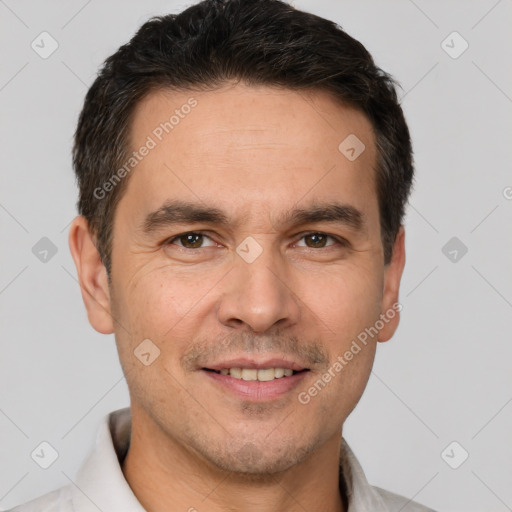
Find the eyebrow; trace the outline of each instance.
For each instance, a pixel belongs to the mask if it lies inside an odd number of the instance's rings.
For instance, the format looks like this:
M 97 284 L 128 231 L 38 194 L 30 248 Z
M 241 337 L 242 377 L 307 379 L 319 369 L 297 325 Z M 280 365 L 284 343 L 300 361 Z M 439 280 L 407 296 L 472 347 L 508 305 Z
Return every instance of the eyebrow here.
M 344 225 L 356 231 L 365 231 L 365 225 L 363 213 L 352 205 L 335 203 L 328 203 L 326 204 L 314 204 L 306 208 L 297 208 L 280 216 L 277 220 L 277 224 L 293 225 L 297 225 L 324 222 L 334 223 Z
M 232 222 L 226 213 L 215 207 L 202 204 L 176 200 L 166 203 L 156 210 L 148 214 L 143 223 L 143 231 L 148 234 L 163 228 L 176 224 L 205 223 L 223 226 L 236 226 L 248 219 L 246 215 L 236 222 Z M 271 218 L 272 224 L 290 226 L 323 222 L 340 224 L 350 228 L 357 232 L 364 231 L 366 226 L 363 213 L 352 205 L 331 202 L 326 204 L 314 204 L 305 208 L 297 208 Z
M 149 233 L 170 225 L 182 223 L 199 223 L 201 222 L 227 226 L 229 223 L 229 219 L 222 211 L 214 207 L 209 207 L 198 204 L 179 201 L 172 201 L 164 204 L 160 208 L 146 216 L 143 226 L 143 231 Z

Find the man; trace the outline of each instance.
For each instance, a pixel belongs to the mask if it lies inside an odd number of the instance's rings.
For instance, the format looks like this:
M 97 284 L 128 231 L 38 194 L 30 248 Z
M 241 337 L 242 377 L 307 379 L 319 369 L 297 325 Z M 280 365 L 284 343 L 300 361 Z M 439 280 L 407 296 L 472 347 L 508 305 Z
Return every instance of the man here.
M 13 510 L 20 511 L 279 511 L 347 512 L 431 510 L 407 499 L 370 486 L 342 434 L 343 424 L 361 397 L 371 371 L 377 343 L 390 340 L 399 322 L 399 285 L 405 261 L 403 215 L 413 176 L 411 142 L 392 79 L 375 65 L 364 47 L 331 22 L 295 9 L 281 0 L 206 0 L 180 13 L 150 20 L 107 61 L 88 93 L 76 130 L 73 160 L 80 188 L 79 215 L 72 224 L 69 241 L 90 323 L 99 333 L 114 333 L 132 407 L 110 413 L 99 431 L 96 446 L 73 483 Z

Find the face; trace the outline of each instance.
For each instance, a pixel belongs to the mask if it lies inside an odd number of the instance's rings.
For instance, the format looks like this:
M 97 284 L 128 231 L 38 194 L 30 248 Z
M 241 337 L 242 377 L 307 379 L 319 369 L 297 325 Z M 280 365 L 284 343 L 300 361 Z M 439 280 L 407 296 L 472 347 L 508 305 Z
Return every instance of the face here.
M 392 262 L 384 265 L 375 177 L 376 153 L 372 126 L 362 113 L 335 102 L 328 94 L 239 85 L 208 92 L 195 93 L 160 91 L 151 94 L 137 106 L 132 127 L 132 149 L 152 146 L 132 171 L 114 217 L 111 285 L 107 287 L 103 266 L 96 271 L 97 283 L 85 297 L 91 323 L 101 332 L 115 331 L 119 355 L 130 391 L 133 416 L 154 426 L 169 445 L 211 465 L 237 472 L 267 474 L 291 468 L 339 438 L 343 423 L 360 398 L 369 377 L 377 342 L 388 340 L 397 326 L 398 312 L 379 322 L 398 300 L 398 289 L 403 263 L 403 232 L 397 239 Z M 366 146 L 355 161 L 337 148 L 352 133 Z M 361 332 L 377 324 L 379 333 L 362 343 Z M 161 127 L 175 113 L 172 129 Z M 81 281 L 87 280 L 87 272 L 82 272 Z

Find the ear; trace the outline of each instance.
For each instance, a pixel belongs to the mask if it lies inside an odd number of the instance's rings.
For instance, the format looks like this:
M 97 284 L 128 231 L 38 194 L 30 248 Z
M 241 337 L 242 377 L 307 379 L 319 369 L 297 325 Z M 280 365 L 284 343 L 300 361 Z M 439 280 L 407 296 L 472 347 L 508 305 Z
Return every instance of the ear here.
M 95 244 L 95 238 L 89 229 L 88 222 L 82 215 L 74 219 L 71 226 L 69 236 L 69 246 L 76 267 L 83 300 L 88 314 L 89 321 L 95 330 L 103 334 L 110 334 L 114 331 L 111 311 L 110 296 L 107 273 Z
M 399 303 L 399 289 L 402 275 L 405 263 L 405 231 L 402 225 L 398 232 L 394 242 L 391 260 L 385 267 L 381 317 L 384 323 L 384 327 L 378 333 L 377 340 L 381 342 L 387 341 L 392 337 L 398 326 L 402 307 Z

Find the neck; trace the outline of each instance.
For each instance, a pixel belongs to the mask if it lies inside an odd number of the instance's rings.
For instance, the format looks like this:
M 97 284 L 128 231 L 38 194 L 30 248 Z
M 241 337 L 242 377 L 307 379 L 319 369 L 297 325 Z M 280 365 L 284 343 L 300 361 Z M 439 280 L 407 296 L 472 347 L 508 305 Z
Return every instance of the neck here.
M 346 496 L 340 494 L 339 477 L 339 454 L 341 442 L 341 434 L 329 440 L 308 459 L 279 474 L 263 475 L 238 474 L 218 468 L 169 437 L 149 422 L 138 421 L 137 415 L 132 410 L 132 427 L 129 451 L 122 464 L 122 470 L 127 481 L 140 503 L 148 512 L 179 511 L 200 511 L 218 512 L 228 510 L 243 510 L 247 512 L 273 512 L 277 510 L 284 512 L 302 512 L 306 510 L 315 510 L 319 512 L 347 512 Z

